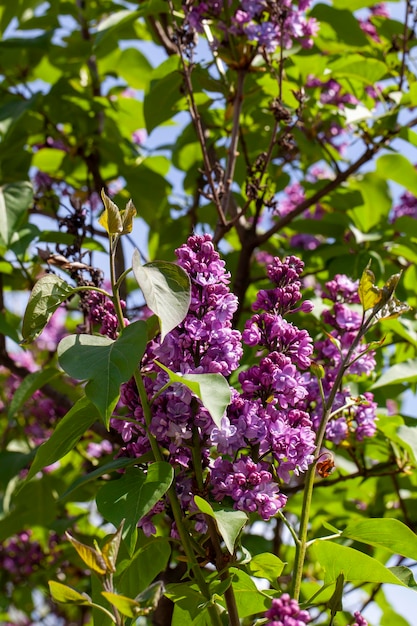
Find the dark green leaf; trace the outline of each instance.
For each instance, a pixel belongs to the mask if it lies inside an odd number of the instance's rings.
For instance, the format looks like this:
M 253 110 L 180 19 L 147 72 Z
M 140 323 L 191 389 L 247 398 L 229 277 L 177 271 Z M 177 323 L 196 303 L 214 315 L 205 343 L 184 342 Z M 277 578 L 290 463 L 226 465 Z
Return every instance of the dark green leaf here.
M 147 329 L 145 321 L 139 320 L 126 327 L 115 341 L 103 336 L 83 335 L 73 335 L 63 338 L 58 347 L 58 356 L 60 365 L 70 376 L 82 380 L 88 380 L 85 390 L 87 396 L 97 408 L 107 428 L 108 428 L 110 418 L 120 396 L 120 385 L 132 376 L 145 350 L 147 341 Z
M 132 551 L 136 542 L 136 527 L 139 520 L 150 511 L 153 506 L 158 502 L 170 487 L 173 477 L 173 470 L 170 464 L 163 462 L 157 462 L 150 465 L 146 474 L 138 468 L 129 468 L 120 479 L 112 481 L 100 489 L 96 499 L 98 508 L 103 517 L 117 526 L 125 519 L 123 535 Z
M 28 343 L 34 340 L 42 331 L 55 311 L 74 291 L 65 281 L 55 274 L 49 274 L 42 277 L 35 285 L 31 293 L 28 304 L 26 308 L 23 320 L 22 335 L 24 339 L 24 343 Z
M 22 224 L 27 216 L 27 212 L 33 201 L 33 192 L 32 185 L 28 182 L 24 181 L 6 184 L 0 187 L 0 243 L 6 245 L 10 244 L 12 237 Z

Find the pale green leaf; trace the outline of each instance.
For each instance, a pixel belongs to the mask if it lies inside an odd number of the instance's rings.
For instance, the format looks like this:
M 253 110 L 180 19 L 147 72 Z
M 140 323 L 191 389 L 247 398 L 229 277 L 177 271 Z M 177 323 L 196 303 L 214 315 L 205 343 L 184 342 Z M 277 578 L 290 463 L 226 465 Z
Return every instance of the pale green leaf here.
M 389 518 L 371 518 L 350 523 L 343 531 L 342 536 L 373 546 L 383 547 L 392 552 L 417 561 L 417 535 L 410 530 L 407 526 L 397 519 Z
M 394 365 L 386 370 L 378 380 L 373 384 L 372 389 L 380 388 L 386 386 L 397 384 L 413 383 L 417 381 L 417 359 L 411 359 Z
M 107 573 L 107 565 L 105 560 L 100 552 L 89 546 L 80 542 L 74 538 L 67 532 L 65 534 L 67 538 L 75 549 L 82 560 L 87 566 L 89 568 L 98 574 L 103 575 Z
M 417 195 L 417 171 L 408 158 L 400 154 L 387 154 L 378 158 L 377 163 L 377 171 L 380 175 L 401 185 L 414 194 Z
M 180 383 L 188 387 L 195 395 L 199 397 L 205 407 L 209 412 L 216 425 L 221 429 L 221 421 L 230 402 L 231 396 L 230 388 L 225 378 L 220 374 L 177 374 L 156 360 L 155 361 L 162 369 L 168 373 L 170 381 L 174 383 Z
M 91 598 L 85 593 L 81 593 L 70 587 L 61 583 L 53 581 L 49 581 L 48 583 L 51 595 L 54 601 L 60 603 L 67 604 L 82 605 L 91 606 L 92 602 Z
M 161 341 L 172 330 L 182 322 L 188 312 L 191 296 L 190 280 L 188 275 L 182 268 L 175 264 L 164 261 L 156 261 L 142 265 L 139 252 L 135 249 L 132 260 L 133 272 L 143 294 L 146 302 L 151 311 L 159 317 L 161 328 Z
M 218 505 L 212 505 L 199 496 L 195 496 L 194 501 L 198 509 L 203 513 L 210 516 L 215 520 L 217 528 L 224 541 L 227 548 L 230 553 L 233 554 L 236 541 L 242 529 L 248 521 L 247 515 L 243 512 L 225 508 Z

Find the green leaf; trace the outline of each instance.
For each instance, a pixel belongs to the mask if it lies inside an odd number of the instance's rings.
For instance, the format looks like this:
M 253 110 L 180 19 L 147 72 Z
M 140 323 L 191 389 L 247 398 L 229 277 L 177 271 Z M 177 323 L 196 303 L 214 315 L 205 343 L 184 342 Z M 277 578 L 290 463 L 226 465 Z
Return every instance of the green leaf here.
M 0 541 L 4 541 L 8 537 L 14 535 L 25 528 L 32 528 L 36 526 L 51 528 L 54 522 L 59 515 L 55 499 L 55 487 L 52 475 L 46 474 L 38 480 L 23 483 L 20 488 L 13 493 L 13 498 L 12 502 L 13 506 L 8 514 L 0 520 Z
M 170 538 L 166 537 L 153 537 L 146 540 L 146 543 L 136 550 L 132 557 L 123 561 L 119 562 L 117 570 L 118 574 L 117 583 L 119 589 L 125 594 L 132 596 L 136 596 L 138 590 L 146 589 L 152 582 L 166 567 L 169 561 L 171 554 Z
M 343 531 L 342 536 L 370 545 L 382 547 L 392 552 L 417 561 L 417 535 L 410 530 L 407 526 L 397 519 L 385 518 L 378 519 L 374 518 L 350 523 Z
M 0 187 L 0 243 L 4 243 L 6 246 L 10 244 L 12 237 L 22 224 L 27 215 L 27 212 L 33 201 L 33 191 L 32 186 L 29 182 L 24 181 L 6 184 Z
M 32 161 L 32 166 L 37 168 L 42 172 L 52 177 L 62 178 L 65 174 L 63 164 L 66 155 L 66 151 L 56 148 L 40 148 L 34 155 Z
M 386 64 L 379 60 L 373 58 L 367 57 L 365 63 L 363 55 L 355 54 L 353 55 L 342 55 L 336 62 L 332 63 L 330 67 L 332 75 L 335 79 L 357 79 L 362 81 L 368 85 L 372 85 L 383 77 L 386 73 L 387 69 Z
M 110 592 L 103 591 L 102 594 L 108 601 L 111 604 L 121 613 L 126 616 L 132 618 L 145 614 L 149 612 L 147 609 L 146 612 L 142 612 L 140 605 L 134 600 L 125 596 L 118 594 Z
M 15 414 L 22 406 L 33 394 L 37 390 L 42 388 L 46 384 L 54 378 L 58 376 L 59 372 L 55 369 L 51 368 L 46 368 L 46 369 L 35 372 L 29 374 L 20 382 L 19 386 L 14 393 L 8 409 L 8 420 L 12 419 Z
M 110 418 L 120 396 L 120 385 L 131 377 L 145 351 L 147 342 L 147 329 L 145 321 L 139 320 L 124 328 L 117 340 L 114 341 L 106 337 L 81 334 L 67 336 L 58 344 L 58 357 L 60 365 L 70 376 L 82 380 L 88 380 L 85 390 L 87 396 L 97 408 L 108 429 Z
M 410 359 L 401 363 L 398 363 L 387 369 L 377 381 L 373 384 L 372 389 L 380 388 L 386 386 L 397 384 L 413 383 L 417 381 L 417 359 Z
M 401 185 L 414 194 L 417 195 L 417 171 L 411 162 L 404 156 L 400 154 L 387 154 L 378 158 L 377 163 L 377 170 L 378 174 Z
M 188 312 L 191 298 L 191 289 L 189 276 L 182 268 L 175 264 L 164 261 L 155 261 L 141 266 L 139 251 L 135 250 L 132 258 L 133 273 L 143 293 L 146 303 L 153 313 L 159 317 L 161 328 L 161 341 L 163 341 L 166 335 L 183 321 Z
M 242 529 L 248 521 L 247 515 L 243 512 L 225 508 L 218 505 L 213 506 L 205 500 L 199 496 L 194 496 L 194 501 L 198 509 L 203 513 L 213 518 L 215 521 L 219 532 L 222 537 L 229 552 L 233 554 L 236 541 Z
M 150 464 L 146 473 L 138 468 L 129 468 L 121 478 L 110 482 L 99 490 L 96 500 L 98 509 L 105 519 L 117 526 L 125 519 L 123 535 L 132 550 L 136 542 L 136 529 L 138 521 L 151 510 L 154 505 L 160 500 L 169 488 L 173 479 L 173 469 L 169 463 L 160 462 Z
M 239 617 L 242 619 L 246 617 L 260 613 L 264 613 L 266 609 L 270 606 L 271 600 L 258 590 L 251 577 L 243 571 L 236 568 L 230 568 L 230 572 L 233 577 L 232 584 L 238 610 Z
M 107 574 L 107 563 L 100 552 L 92 547 L 80 542 L 71 536 L 67 531 L 65 535 L 80 557 L 87 567 L 98 574 L 103 575 Z
M 327 604 L 330 609 L 331 613 L 331 618 L 333 618 L 337 613 L 343 609 L 343 603 L 342 605 L 344 586 L 344 575 L 340 574 L 337 579 L 334 592 L 331 597 Z
M 122 535 L 124 524 L 124 520 L 122 520 L 116 532 L 111 535 L 105 542 L 102 547 L 101 550 L 102 555 L 106 563 L 108 571 L 112 572 L 112 573 L 116 572 L 116 563 L 119 551 Z
M 403 582 L 407 587 L 416 589 L 417 585 L 412 570 L 407 567 L 403 566 L 394 566 L 389 568 L 391 572 Z
M 150 134 L 156 127 L 171 119 L 178 110 L 178 102 L 184 98 L 181 88 L 183 80 L 179 67 L 178 57 L 174 56 L 168 59 L 155 70 L 151 76 L 150 88 L 145 96 L 144 103 L 144 114 L 147 132 Z
M 281 574 L 284 568 L 285 563 L 272 553 L 262 553 L 254 556 L 252 558 L 247 565 L 248 572 L 253 576 L 267 579 L 274 588 L 279 588 L 277 579 Z
M 38 449 L 33 463 L 29 471 L 27 479 L 33 477 L 38 471 L 60 459 L 72 450 L 81 437 L 98 418 L 98 414 L 96 409 L 87 398 L 81 398 L 59 422 L 51 436 Z
M 310 549 L 314 558 L 318 561 L 325 571 L 324 581 L 325 585 L 335 582 L 340 574 L 343 573 L 347 582 L 354 582 L 389 583 L 404 586 L 404 583 L 387 568 L 377 560 L 355 549 L 328 541 L 317 540 Z
M 360 192 L 363 199 L 363 204 L 348 211 L 348 215 L 352 217 L 357 227 L 363 233 L 369 233 L 369 236 L 373 235 L 372 231 L 383 219 L 385 220 L 392 205 L 388 185 L 386 180 L 375 173 L 367 173 L 360 178 L 351 182 L 350 189 L 356 189 Z
M 396 433 L 399 438 L 401 442 L 404 442 L 411 453 L 414 457 L 414 458 L 417 463 L 417 428 L 413 426 L 401 425 L 398 428 Z
M 65 604 L 84 605 L 91 606 L 92 602 L 91 598 L 85 593 L 81 593 L 70 587 L 61 583 L 53 581 L 49 581 L 48 583 L 51 595 L 54 601 Z
M 199 397 L 205 407 L 209 412 L 216 425 L 221 429 L 221 421 L 227 407 L 230 403 L 231 396 L 230 388 L 225 378 L 220 374 L 177 374 L 159 362 L 155 360 L 156 364 L 169 374 L 169 380 L 173 383 L 180 383 L 188 387 L 195 395 Z
M 360 280 L 358 291 L 358 294 L 364 311 L 372 309 L 381 301 L 382 296 L 382 292 L 379 288 L 375 287 L 375 277 L 372 271 L 370 270 L 368 266 L 364 271 Z
M 128 467 L 128 466 L 151 460 L 151 454 L 145 455 L 139 458 L 131 458 L 125 457 L 121 458 L 117 458 L 99 467 L 91 472 L 76 479 L 60 497 L 60 500 L 64 500 L 74 491 L 81 486 L 96 479 L 97 478 L 124 468 Z
M 24 343 L 28 343 L 34 340 L 42 331 L 55 311 L 74 291 L 65 281 L 55 274 L 49 274 L 44 276 L 37 282 L 33 288 L 24 314 L 22 330 L 22 335 L 24 339 Z
M 134 48 L 127 48 L 122 51 L 118 60 L 117 69 L 119 74 L 127 83 L 131 88 L 138 89 L 146 89 L 148 85 L 152 70 L 152 66 L 144 55 L 138 50 Z

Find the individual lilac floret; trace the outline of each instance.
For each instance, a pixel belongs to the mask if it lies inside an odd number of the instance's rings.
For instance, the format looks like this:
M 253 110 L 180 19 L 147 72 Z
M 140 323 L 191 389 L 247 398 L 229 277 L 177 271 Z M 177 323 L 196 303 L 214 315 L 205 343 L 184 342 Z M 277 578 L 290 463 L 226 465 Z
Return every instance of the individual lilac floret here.
M 267 626 L 303 626 L 310 622 L 310 617 L 307 611 L 301 610 L 297 601 L 289 596 L 289 594 L 285 593 L 278 599 L 273 599 L 270 609 L 266 612 L 265 617 L 268 619 Z
M 287 497 L 279 492 L 278 484 L 272 479 L 272 474 L 268 471 L 269 465 L 263 462 L 256 463 L 248 457 L 244 457 L 233 463 L 218 457 L 214 462 L 211 471 L 212 493 L 216 500 L 221 501 L 226 497 L 230 497 L 234 502 L 234 508 L 250 513 L 256 512 L 266 521 L 275 515 L 277 511 L 285 506 Z

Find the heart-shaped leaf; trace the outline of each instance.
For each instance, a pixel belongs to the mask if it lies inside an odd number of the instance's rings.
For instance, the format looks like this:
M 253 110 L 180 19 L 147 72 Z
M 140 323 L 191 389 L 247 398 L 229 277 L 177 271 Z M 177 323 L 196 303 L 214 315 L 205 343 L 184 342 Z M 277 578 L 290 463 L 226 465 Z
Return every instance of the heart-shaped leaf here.
M 145 322 L 140 320 L 126 327 L 115 341 L 103 336 L 87 335 L 83 334 L 66 336 L 58 345 L 58 356 L 60 365 L 70 376 L 82 380 L 88 380 L 85 390 L 87 396 L 97 408 L 108 429 L 110 418 L 120 396 L 120 384 L 129 380 L 143 355 L 147 344 L 147 327 Z
M 161 341 L 174 328 L 183 321 L 188 312 L 191 297 L 190 280 L 188 274 L 178 265 L 164 261 L 155 261 L 141 265 L 139 252 L 135 250 L 133 255 L 132 266 L 135 277 L 143 293 L 146 302 L 151 311 L 159 317 L 161 329 Z

